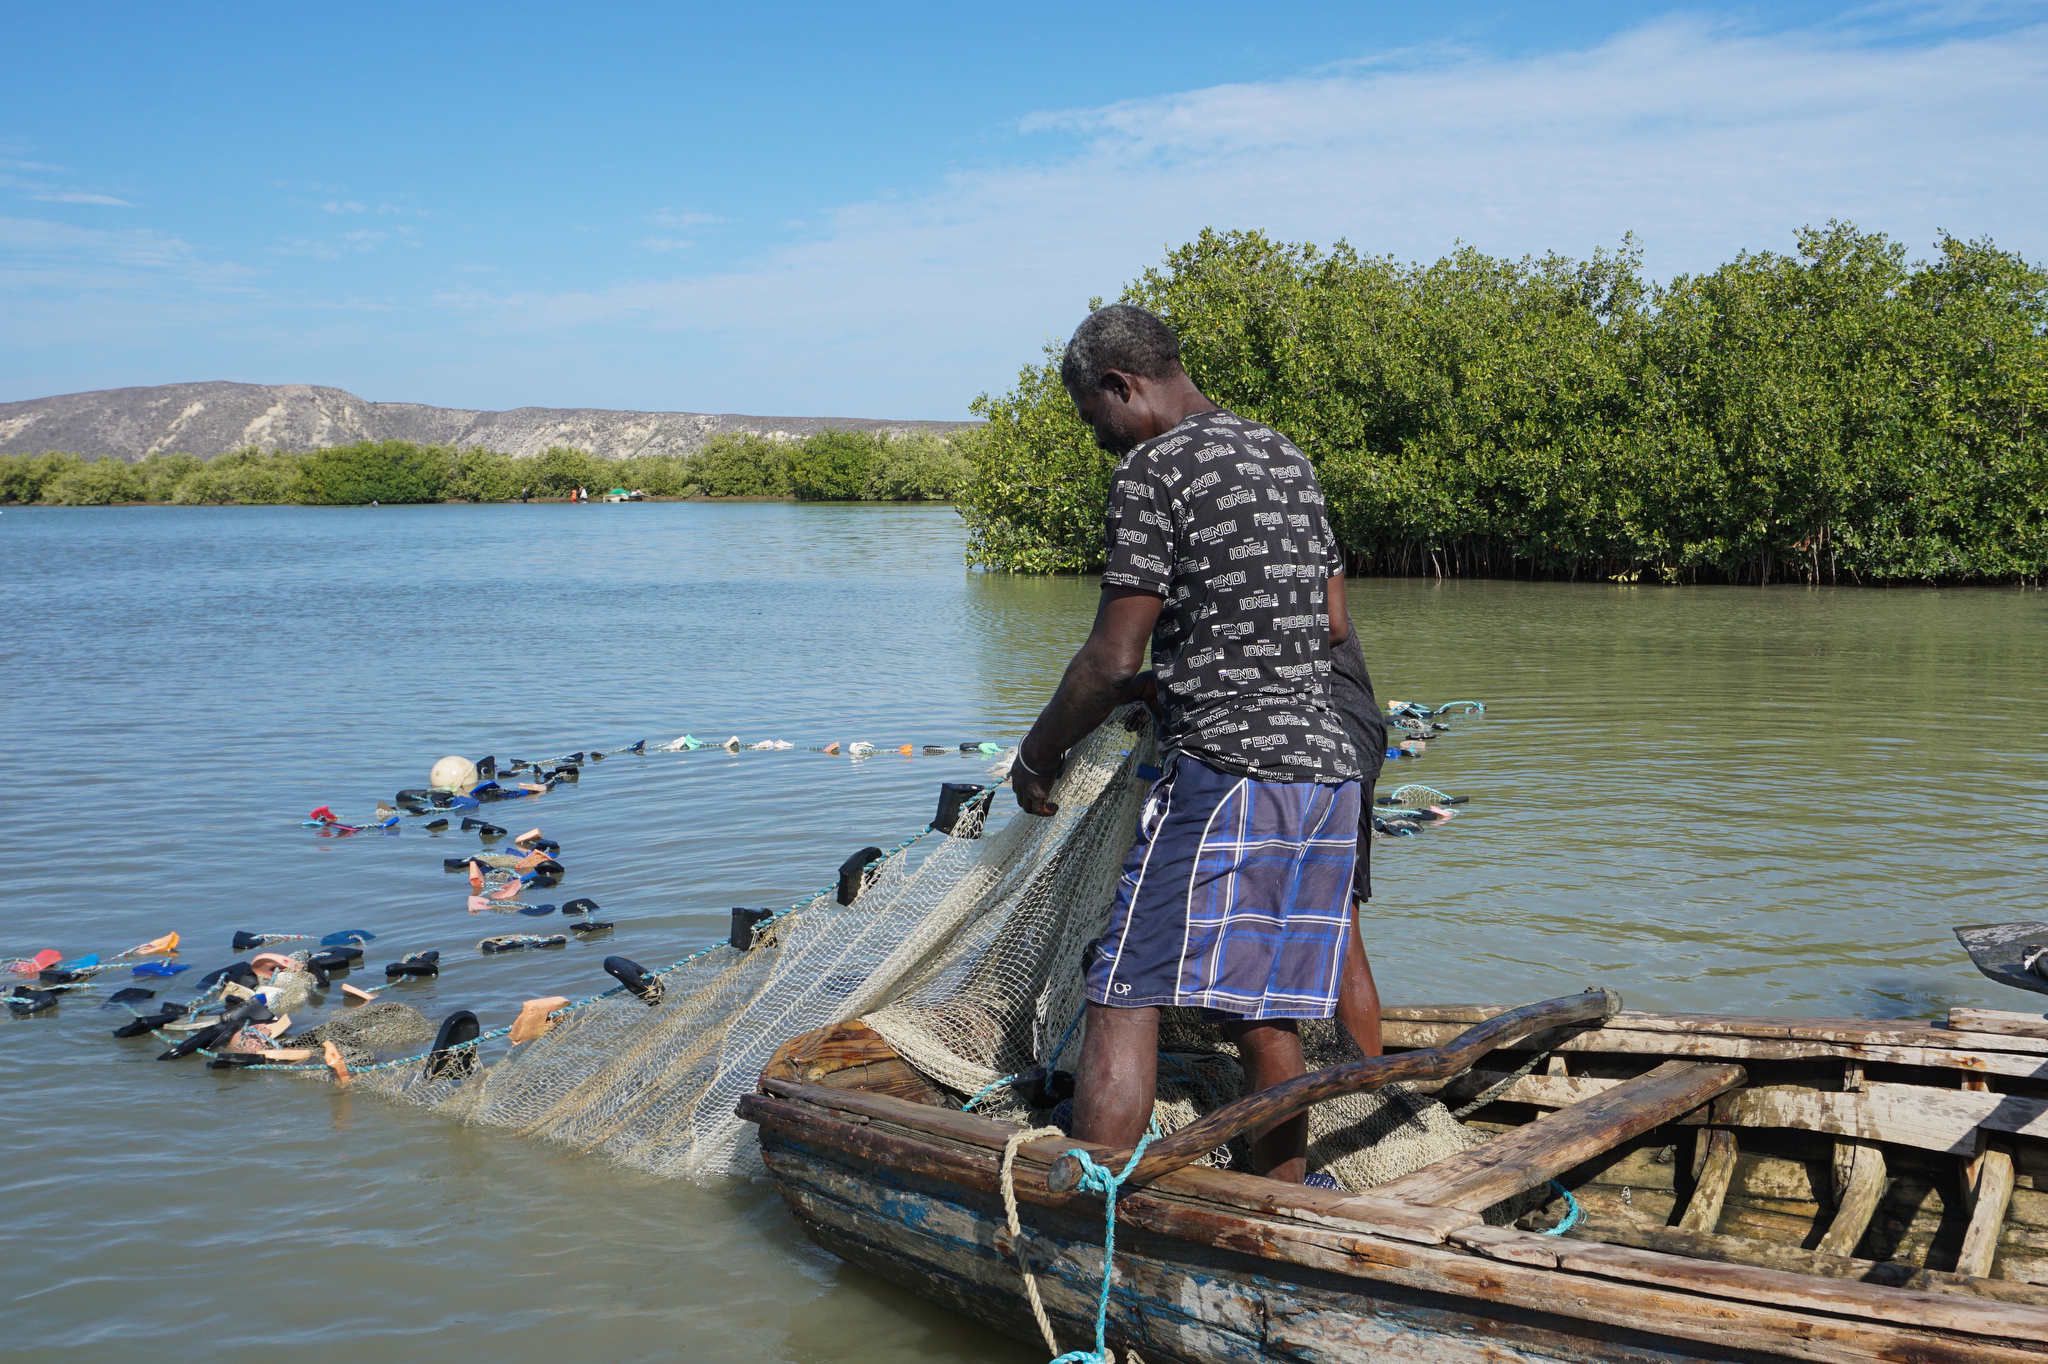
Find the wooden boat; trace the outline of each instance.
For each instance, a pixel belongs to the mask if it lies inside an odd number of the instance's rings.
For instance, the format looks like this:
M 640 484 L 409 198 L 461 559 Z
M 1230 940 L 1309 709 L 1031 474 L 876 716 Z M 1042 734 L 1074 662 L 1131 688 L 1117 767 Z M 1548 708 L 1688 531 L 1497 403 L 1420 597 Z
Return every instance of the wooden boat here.
M 1337 1067 L 1227 1106 L 1152 1146 L 1119 1196 L 1108 1341 L 1147 1360 L 2012 1360 L 2048 1357 L 2048 1027 L 2039 1016 L 1959 1009 L 1938 1022 L 1634 1014 L 1596 992 L 1508 1011 L 1473 1005 L 1390 1010 L 1386 1059 Z M 1103 1260 L 1103 1197 L 1070 1191 L 1072 1138 L 1040 1137 L 1017 1150 L 1014 1177 L 1022 1234 L 1007 1231 L 998 1165 L 1012 1127 L 972 1114 L 910 1067 L 871 1029 L 852 1021 L 798 1037 L 779 1052 L 739 1111 L 757 1124 L 768 1170 L 808 1234 L 846 1260 L 1024 1340 L 1037 1341 L 1019 1269 L 1032 1269 L 1062 1349 L 1091 1346 Z M 1222 1136 L 1393 1077 L 1435 1090 L 1452 1106 L 1497 1091 L 1468 1121 L 1496 1134 L 1486 1145 L 1361 1193 L 1328 1192 L 1187 1164 Z M 1566 1211 L 1556 1196 L 1515 1225 L 1489 1225 L 1485 1210 L 1555 1180 L 1571 1191 L 1581 1217 L 1564 1235 L 1544 1234 Z M 1129 1153 L 1089 1149 L 1114 1169 Z

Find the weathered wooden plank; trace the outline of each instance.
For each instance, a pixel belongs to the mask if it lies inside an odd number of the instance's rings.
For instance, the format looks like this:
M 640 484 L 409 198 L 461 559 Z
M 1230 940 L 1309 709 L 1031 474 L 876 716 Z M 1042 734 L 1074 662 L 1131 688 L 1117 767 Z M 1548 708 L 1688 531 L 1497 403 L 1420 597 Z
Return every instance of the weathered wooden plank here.
M 1948 1016 L 1948 1027 L 1958 1031 L 1999 1034 L 2048 1041 L 2048 1019 L 2039 1014 L 1960 1007 L 1951 1007 Z
M 1849 1258 L 1860 1243 L 1884 1195 L 1886 1184 L 1886 1160 L 1880 1148 L 1860 1143 L 1844 1143 L 1848 1148 L 1846 1170 L 1835 1213 L 1816 1248 L 1820 1253 Z
M 762 1072 L 766 1076 L 819 1084 L 841 1071 L 901 1060 L 881 1035 L 856 1018 L 800 1035 L 779 1047 Z
M 1496 1103 L 1518 1103 L 1547 1108 L 1565 1107 L 1600 1093 L 1623 1081 L 1616 1079 L 1540 1074 L 1513 1076 L 1511 1071 L 1474 1069 L 1441 1084 L 1427 1083 L 1415 1085 L 1420 1092 L 1434 1092 L 1447 1107 L 1458 1109 L 1498 1085 L 1507 1084 L 1490 1101 Z
M 1491 1050 L 1537 1035 L 1609 1017 L 1620 1007 L 1619 997 L 1605 990 L 1589 990 L 1581 995 L 1552 999 L 1510 1010 L 1472 1027 L 1442 1047 L 1353 1061 L 1310 1073 L 1228 1103 L 1152 1143 L 1124 1179 L 1125 1187 L 1138 1186 L 1191 1163 L 1208 1152 L 1243 1135 L 1264 1130 L 1333 1098 L 1375 1090 L 1395 1081 L 1443 1078 L 1466 1069 Z M 1055 1164 L 1051 1176 L 1054 1188 L 1064 1191 L 1079 1187 L 1083 1166 L 1069 1157 Z M 1103 1163 L 1120 1170 L 1130 1161 L 1130 1148 L 1112 1149 Z
M 2022 1137 L 2048 1138 L 2048 1102 L 1985 1090 L 1944 1090 L 1923 1086 L 1870 1083 L 1858 1092 L 1836 1093 L 1795 1086 L 1758 1086 L 1716 1101 L 1711 1117 L 1712 1122 L 1739 1126 L 1786 1127 L 1968 1156 L 1976 1155 L 1985 1132 L 2000 1132 Z
M 1733 1133 L 1725 1129 L 1709 1129 L 1704 1138 L 1706 1149 L 1693 1190 L 1679 1224 L 1682 1229 L 1697 1232 L 1712 1232 L 1718 1224 L 1736 1167 L 1737 1143 Z
M 2014 1188 L 2014 1164 L 2008 1152 L 1994 1148 L 1984 1152 L 1972 1196 L 1972 1211 L 1955 1268 L 1958 1274 L 1982 1277 L 1990 1274 Z
M 1587 1330 L 1653 1332 L 1698 1343 L 1693 1351 L 1702 1358 L 1752 1351 L 1777 1357 L 1831 1361 L 2019 1361 L 2038 1357 L 2038 1349 L 1999 1324 L 1984 1331 L 1959 1333 L 1891 1324 L 1878 1315 L 1840 1317 L 1581 1273 L 1499 1262 L 1440 1247 L 1302 1227 L 1279 1240 L 1266 1272 L 1289 1275 L 1280 1262 L 1360 1280 L 1351 1302 L 1358 1315 L 1372 1314 L 1382 1300 L 1382 1285 L 1463 1299 L 1495 1319 L 1513 1313 L 1541 1313 L 1554 1331 Z M 1176 1234 L 1156 1218 L 1177 1200 L 1161 1198 L 1156 1186 L 1119 1201 L 1119 1225 L 1139 1233 L 1129 1244 L 1143 1246 L 1142 1233 Z M 866 1127 L 831 1122 L 818 1135 L 825 1139 L 873 1137 Z M 779 1129 L 764 1127 L 764 1148 L 774 1169 L 783 1138 Z M 1180 1301 L 1171 1266 L 1168 1278 L 1145 1301 Z M 1019 1182 L 1025 1200 L 1060 1197 Z M 1111 1308 L 1123 1319 L 1131 1299 L 1120 1291 Z M 852 1169 L 865 1175 L 867 1158 L 852 1150 Z M 1123 1282 L 1126 1239 L 1119 1237 L 1119 1283 Z M 1441 1358 L 1468 1358 L 1453 1340 Z M 1341 1359 L 1353 1356 L 1334 1349 L 1319 1358 Z M 887 1272 L 886 1266 L 856 1255 L 857 1260 Z M 1580 1357 L 1610 1358 L 1595 1348 Z
M 1377 1197 L 1414 1203 L 1481 1210 L 1554 1177 L 1741 1084 L 1746 1078 L 1742 1067 L 1672 1061 L 1593 1097 L 1499 1136 L 1481 1148 L 1453 1156 L 1376 1189 Z
M 1604 1220 L 1600 1225 L 1571 1235 L 1641 1249 L 1861 1282 L 1882 1287 L 1898 1287 L 1984 1297 L 2048 1309 L 2048 1290 L 2028 1283 L 2009 1283 L 1930 1270 L 1909 1263 L 1840 1256 L 1802 1249 L 1798 1244 L 1721 1232 L 1705 1235 L 1660 1226 L 1626 1225 Z
M 1456 1233 L 1452 1242 L 1487 1255 L 1526 1264 L 1543 1264 L 1548 1257 L 1560 1268 L 1746 1303 L 1760 1303 L 1850 1318 L 1907 1321 L 1926 1327 L 2048 1345 L 2048 1309 L 1831 1278 L 1718 1260 L 1693 1259 L 1570 1237 L 1554 1238 L 1489 1226 Z
M 1368 1231 L 1397 1238 L 1440 1243 L 1450 1230 L 1479 1221 L 1473 1212 L 1417 1207 L 1379 1197 L 1377 1193 L 1360 1194 L 1312 1189 L 1228 1171 L 1193 1166 L 1156 1181 L 1163 1193 L 1202 1199 L 1241 1214 Z M 764 1089 L 779 1098 L 888 1123 L 904 1132 L 939 1137 L 992 1155 L 1001 1151 L 1014 1127 L 972 1114 L 935 1108 L 894 1098 L 765 1079 Z M 1100 1153 L 1105 1149 L 1064 1137 L 1047 1137 L 1019 1148 L 1017 1186 L 1021 1192 L 1046 1186 L 1040 1171 L 1074 1147 Z M 759 1096 L 749 1096 L 741 1103 L 741 1114 L 748 1117 Z M 1062 1202 L 1072 1194 L 1044 1200 Z
M 1617 1032 L 1677 1033 L 1758 1040 L 1822 1042 L 1860 1047 L 1883 1045 L 2048 1053 L 2048 1037 L 2015 1035 L 2002 1026 L 1986 1029 L 1946 1026 L 1936 1021 L 1640 1012 L 1623 1009 L 1588 1039 L 1599 1040 Z M 1404 1007 L 1385 1010 L 1382 1025 L 1405 1046 L 1410 1028 L 1468 1025 L 1497 1015 L 1499 1005 Z M 1992 1014 L 1996 1011 L 1963 1011 L 1961 1015 Z
M 1552 1049 L 1569 1055 L 1588 1054 L 1633 1055 L 1743 1061 L 1853 1060 L 2048 1081 L 2048 1055 L 1976 1050 L 1933 1044 L 1934 1039 L 1952 1043 L 1953 1037 L 1929 1028 L 1927 1045 L 1852 1043 L 1811 1038 L 1787 1040 L 1660 1031 L 1631 1031 L 1611 1025 L 1557 1042 Z M 1456 1034 L 1456 1024 L 1423 1022 L 1387 1026 L 1384 1036 L 1388 1048 L 1433 1046 Z

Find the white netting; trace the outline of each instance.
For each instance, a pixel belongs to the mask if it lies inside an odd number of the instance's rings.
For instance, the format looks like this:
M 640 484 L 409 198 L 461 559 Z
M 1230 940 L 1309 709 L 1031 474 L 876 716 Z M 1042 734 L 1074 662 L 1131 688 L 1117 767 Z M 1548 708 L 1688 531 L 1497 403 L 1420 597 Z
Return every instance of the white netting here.
M 1012 816 L 980 838 L 987 802 L 972 807 L 954 833 L 927 850 L 899 849 L 874 868 L 867 888 L 850 907 L 824 894 L 768 924 L 750 950 L 712 947 L 660 972 L 660 994 L 652 1003 L 623 990 L 570 1006 L 547 1034 L 481 1066 L 503 1043 L 494 1034 L 439 1073 L 414 1057 L 357 1069 L 354 1083 L 469 1120 L 502 1126 L 658 1173 L 716 1177 L 760 1168 L 751 1132 L 733 1111 L 779 1045 L 815 1028 L 861 1016 L 922 1073 L 992 1115 L 1022 1120 L 1032 1115 L 1023 1076 L 1072 1067 L 1080 1042 L 1081 951 L 1102 929 L 1148 786 L 1138 769 L 1154 760 L 1151 739 L 1112 721 L 1071 752 L 1051 818 Z M 1380 1182 L 1476 1141 L 1437 1104 L 1399 1091 L 1321 1107 L 1312 1120 L 1312 1162 L 1352 1188 Z M 1242 1083 L 1237 1060 L 1212 1027 L 1188 1011 L 1171 1011 L 1163 1033 L 1160 1122 L 1169 1128 L 1237 1095 Z M 1312 1066 L 1353 1054 L 1334 1026 L 1304 1028 Z

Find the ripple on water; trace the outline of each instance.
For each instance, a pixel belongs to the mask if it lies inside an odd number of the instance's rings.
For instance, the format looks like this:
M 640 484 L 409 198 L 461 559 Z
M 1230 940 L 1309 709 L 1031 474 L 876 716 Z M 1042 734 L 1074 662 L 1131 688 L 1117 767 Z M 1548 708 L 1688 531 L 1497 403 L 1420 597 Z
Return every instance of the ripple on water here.
M 763 506 L 10 512 L 0 528 L 0 726 L 17 747 L 0 952 L 112 950 L 177 928 L 202 969 L 224 960 L 231 931 L 373 930 L 378 957 L 552 921 L 472 917 L 439 859 L 480 846 L 474 835 L 316 840 L 295 825 L 317 803 L 357 813 L 449 752 L 537 755 L 646 736 L 938 743 L 1016 737 L 1048 693 L 1094 609 L 1091 584 L 966 573 L 958 518 L 948 510 Z M 1608 983 L 1639 1006 L 1832 1014 L 2011 1004 L 1967 967 L 1948 925 L 2039 914 L 2048 795 L 2048 616 L 2037 593 L 1637 590 L 1603 585 L 1356 582 L 1349 597 L 1383 697 L 1485 699 L 1490 707 L 1382 782 L 1423 781 L 1475 798 L 1448 828 L 1378 847 L 1367 938 L 1389 999 L 1511 1001 Z M 0 1282 L 10 1346 L 105 1358 L 159 1355 L 309 1360 L 451 1349 L 514 1361 L 587 1357 L 829 1361 L 1039 1359 L 1035 1350 L 979 1332 L 808 1247 L 766 1186 L 699 1190 L 322 1087 L 155 1063 L 156 1045 L 106 1037 L 121 1016 L 74 1000 L 55 1018 L 0 1022 L 0 1194 L 10 1212 Z M 659 963 L 725 931 L 731 905 L 787 905 L 865 843 L 887 844 L 929 819 L 938 781 L 980 776 L 981 760 L 702 753 L 593 763 L 579 788 L 517 812 L 563 842 L 572 877 L 552 898 L 595 897 L 617 939 L 460 967 L 406 997 L 502 1023 L 523 996 L 598 988 L 606 951 Z

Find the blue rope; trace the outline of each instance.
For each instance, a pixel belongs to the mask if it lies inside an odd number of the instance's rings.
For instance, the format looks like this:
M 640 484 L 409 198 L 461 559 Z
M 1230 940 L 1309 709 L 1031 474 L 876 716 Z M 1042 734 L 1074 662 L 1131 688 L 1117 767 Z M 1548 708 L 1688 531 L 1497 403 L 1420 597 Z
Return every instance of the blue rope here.
M 1567 1211 L 1564 1217 L 1556 1226 L 1546 1229 L 1543 1234 L 1552 1236 L 1563 1235 L 1577 1225 L 1581 1216 L 1581 1208 L 1574 1196 L 1568 1189 L 1556 1180 L 1551 1180 L 1551 1186 L 1565 1199 Z
M 981 1102 L 1002 1087 L 1013 1084 L 1024 1076 L 1025 1071 L 1000 1077 L 984 1086 L 963 1104 L 962 1111 L 971 1111 Z
M 1094 1161 L 1084 1150 L 1072 1149 L 1066 1153 L 1077 1159 L 1083 1169 L 1078 1188 L 1103 1193 L 1105 1205 L 1105 1230 L 1102 1281 L 1095 1324 L 1095 1342 L 1093 1351 L 1071 1351 L 1052 1360 L 1050 1364 L 1115 1364 L 1106 1347 L 1107 1314 L 1112 1280 L 1116 1219 L 1115 1212 L 1117 1192 L 1134 1170 L 1157 1133 L 1149 1132 L 1140 1139 L 1122 1170 L 1114 1173 Z

